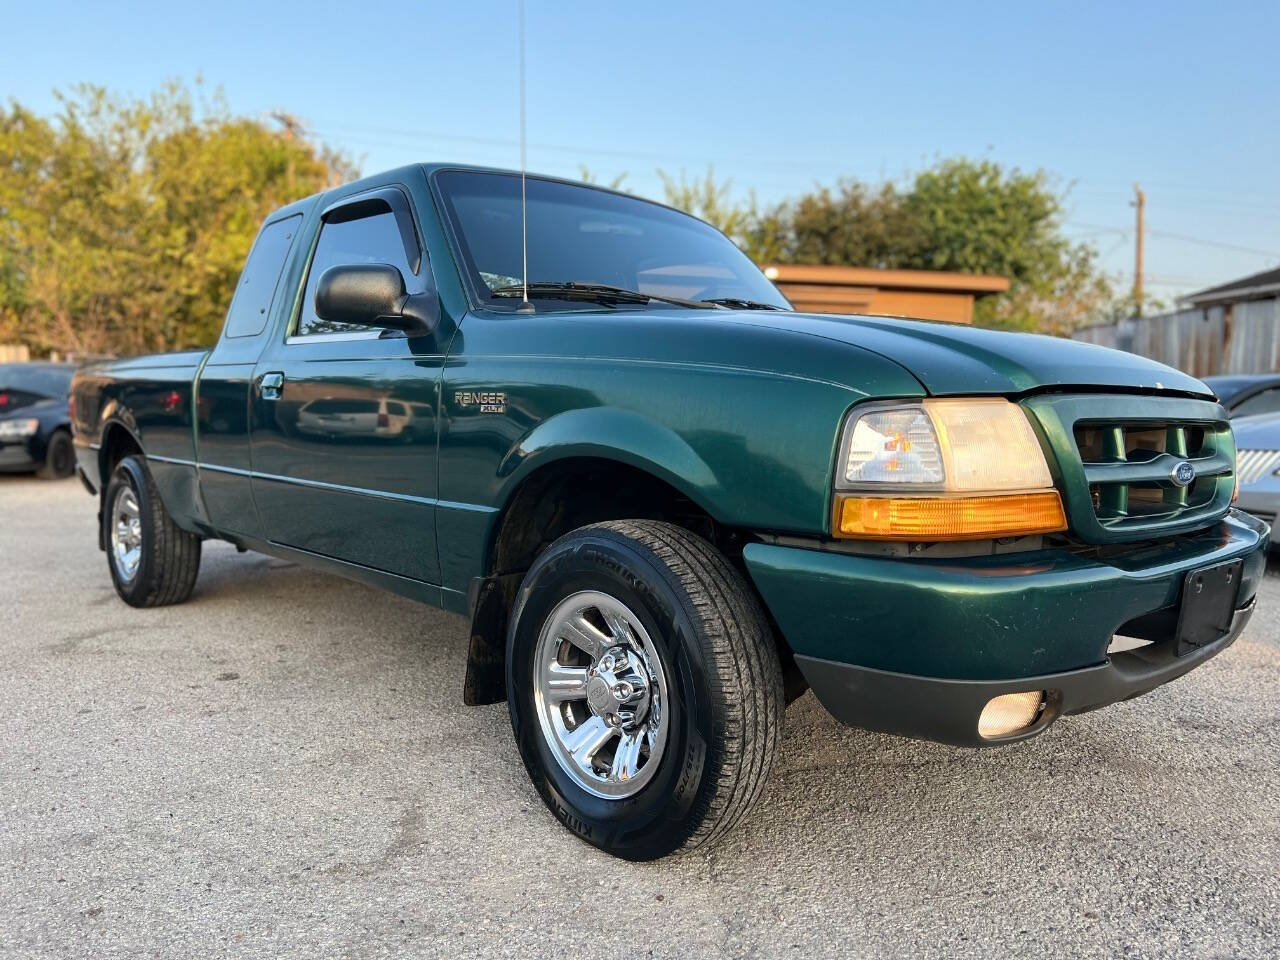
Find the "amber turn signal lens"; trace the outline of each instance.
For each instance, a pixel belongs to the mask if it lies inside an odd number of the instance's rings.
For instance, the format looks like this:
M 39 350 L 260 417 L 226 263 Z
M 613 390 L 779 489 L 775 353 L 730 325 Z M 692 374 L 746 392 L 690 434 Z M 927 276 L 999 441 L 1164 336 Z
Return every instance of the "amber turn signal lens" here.
M 966 497 L 877 497 L 842 495 L 837 498 L 835 535 L 847 538 L 941 541 L 1028 535 L 1064 531 L 1068 527 L 1058 491 L 1040 491 L 1031 493 Z

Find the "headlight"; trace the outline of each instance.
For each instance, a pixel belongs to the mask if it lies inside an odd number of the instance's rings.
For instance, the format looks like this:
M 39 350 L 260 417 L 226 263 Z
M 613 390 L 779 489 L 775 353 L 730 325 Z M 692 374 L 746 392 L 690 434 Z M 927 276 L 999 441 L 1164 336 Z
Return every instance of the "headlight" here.
M 37 419 L 11 419 L 9 420 L 0 420 L 0 439 L 9 440 L 25 438 L 34 435 L 40 426 Z
M 879 405 L 856 412 L 846 425 L 838 459 L 833 531 L 837 537 L 874 539 L 955 540 L 1025 535 L 1066 530 L 1065 514 L 1039 442 L 1022 408 L 1001 398 L 964 400 L 928 400 L 911 404 Z

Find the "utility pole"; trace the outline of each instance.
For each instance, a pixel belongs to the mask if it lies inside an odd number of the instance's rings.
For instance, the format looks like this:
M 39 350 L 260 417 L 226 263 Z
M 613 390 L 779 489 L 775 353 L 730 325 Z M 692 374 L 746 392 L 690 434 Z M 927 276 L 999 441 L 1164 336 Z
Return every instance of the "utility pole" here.
M 282 126 L 285 138 L 292 148 L 293 142 L 301 137 L 305 132 L 304 123 L 294 115 L 283 111 L 274 111 L 269 114 L 270 118 Z M 295 198 L 296 190 L 295 182 L 296 176 L 294 151 L 290 148 L 286 171 L 286 187 L 290 199 Z
M 1140 186 L 1134 183 L 1135 198 L 1133 205 L 1136 209 L 1136 234 L 1135 267 L 1133 289 L 1133 294 L 1135 306 L 1135 316 L 1141 317 L 1143 310 L 1144 241 L 1144 223 L 1145 195 Z

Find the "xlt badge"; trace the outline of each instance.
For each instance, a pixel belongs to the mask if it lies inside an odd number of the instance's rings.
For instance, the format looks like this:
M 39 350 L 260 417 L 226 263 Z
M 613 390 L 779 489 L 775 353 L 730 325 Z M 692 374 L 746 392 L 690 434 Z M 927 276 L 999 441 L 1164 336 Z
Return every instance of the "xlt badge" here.
M 455 403 L 462 408 L 479 407 L 479 412 L 486 414 L 501 414 L 506 412 L 507 397 L 505 392 L 483 391 L 457 391 L 455 395 Z

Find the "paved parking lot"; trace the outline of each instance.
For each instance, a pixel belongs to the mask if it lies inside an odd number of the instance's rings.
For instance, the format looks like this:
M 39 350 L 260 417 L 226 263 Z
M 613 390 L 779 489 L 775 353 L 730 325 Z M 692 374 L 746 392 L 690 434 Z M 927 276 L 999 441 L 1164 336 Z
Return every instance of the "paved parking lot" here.
M 1062 722 L 1037 741 L 1007 750 L 971 752 L 840 728 L 807 696 L 789 708 L 781 767 L 758 811 L 722 846 L 650 866 L 614 862 L 561 830 L 530 788 L 511 741 L 505 707 L 462 707 L 465 621 L 374 590 L 218 544 L 208 545 L 196 594 L 186 606 L 138 612 L 116 600 L 94 538 L 94 502 L 79 485 L 0 477 L 0 954 L 16 957 L 712 956 L 1136 956 L 1273 957 L 1280 953 L 1280 569 L 1264 583 L 1261 611 L 1237 646 L 1185 680 L 1114 709 Z

